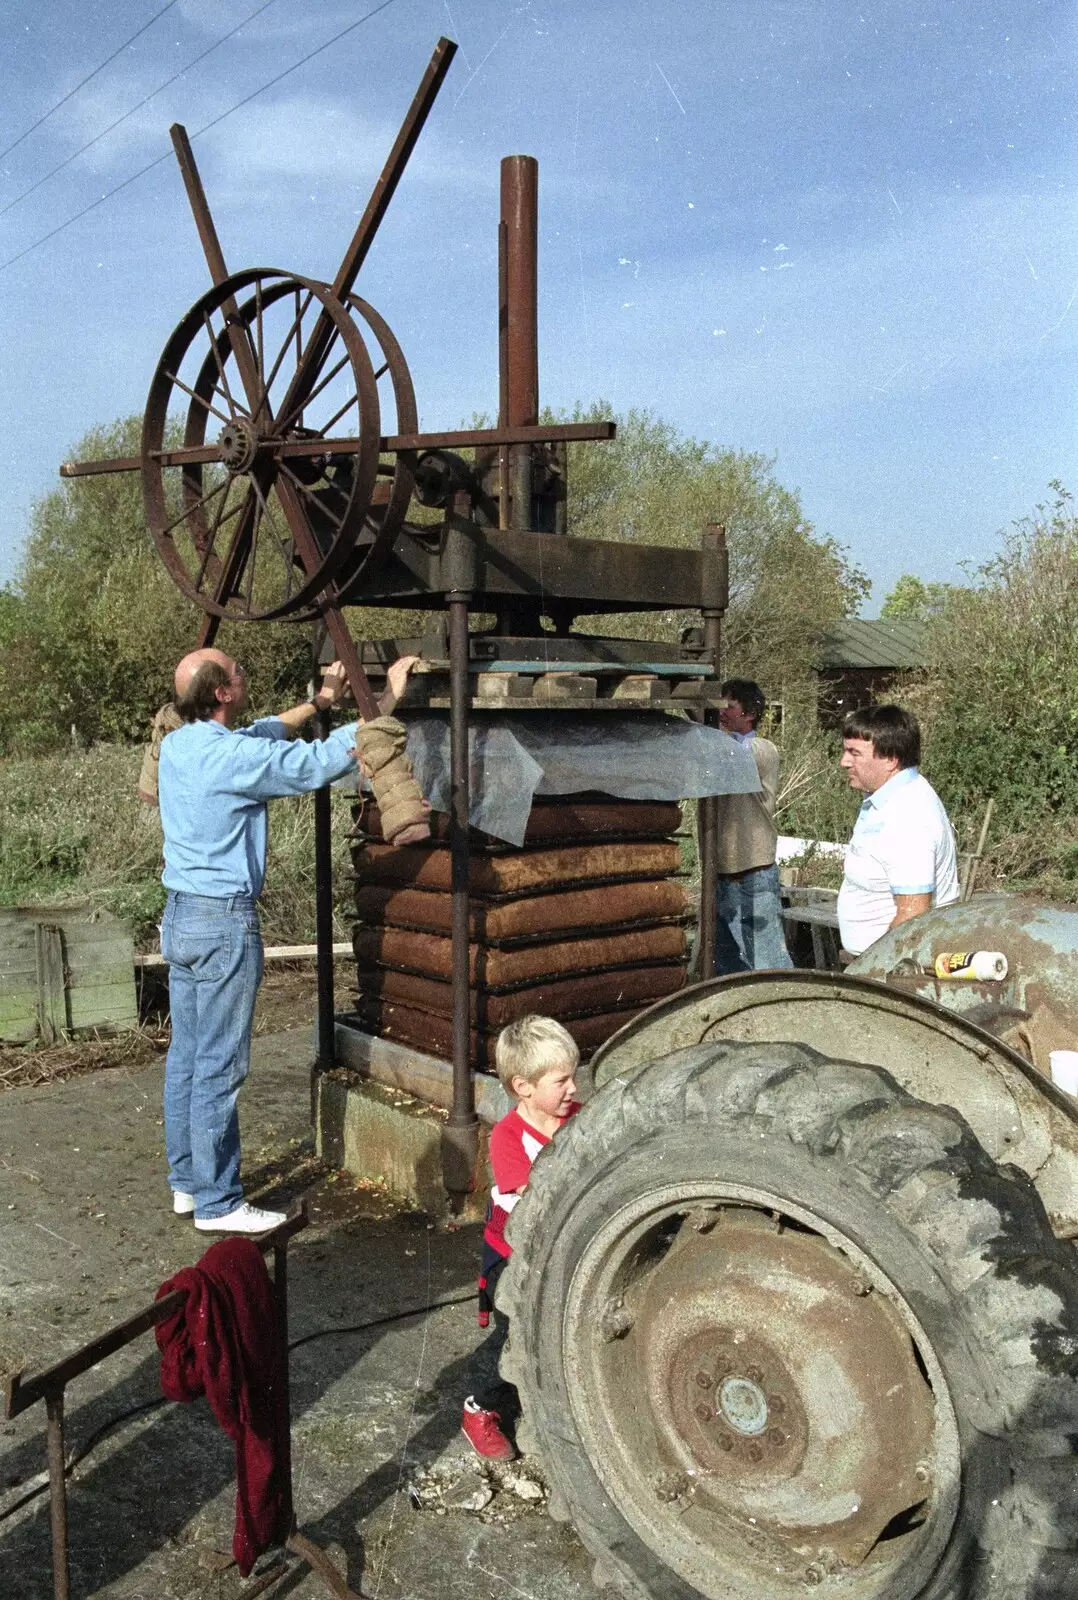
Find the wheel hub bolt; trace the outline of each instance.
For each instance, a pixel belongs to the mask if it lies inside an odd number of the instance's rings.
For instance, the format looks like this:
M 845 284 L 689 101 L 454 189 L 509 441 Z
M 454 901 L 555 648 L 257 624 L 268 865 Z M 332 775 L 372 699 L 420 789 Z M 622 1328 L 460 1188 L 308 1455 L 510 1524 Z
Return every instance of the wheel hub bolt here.
M 784 1398 L 778 1394 L 767 1396 L 767 1404 L 770 1412 L 777 1416 L 783 1415 L 786 1409 L 786 1404 Z
M 754 1442 L 748 1445 L 745 1450 L 745 1454 L 750 1462 L 757 1463 L 762 1459 L 763 1452 L 758 1444 Z
M 711 1408 L 704 1403 L 700 1403 L 694 1408 L 696 1417 L 703 1422 L 709 1422 L 713 1420 L 713 1413 Z
M 762 1381 L 763 1375 L 759 1367 L 754 1365 L 747 1368 L 745 1375 L 750 1382 L 758 1384 Z
M 717 1444 L 722 1451 L 728 1453 L 732 1451 L 734 1442 L 728 1433 L 722 1432 L 717 1436 Z
M 704 1371 L 699 1371 L 695 1377 L 695 1381 L 698 1386 L 705 1390 L 709 1390 L 713 1386 L 713 1381 L 710 1375 Z
M 781 1429 L 773 1427 L 767 1431 L 766 1437 L 769 1443 L 776 1448 L 782 1448 L 787 1442 L 787 1437 Z

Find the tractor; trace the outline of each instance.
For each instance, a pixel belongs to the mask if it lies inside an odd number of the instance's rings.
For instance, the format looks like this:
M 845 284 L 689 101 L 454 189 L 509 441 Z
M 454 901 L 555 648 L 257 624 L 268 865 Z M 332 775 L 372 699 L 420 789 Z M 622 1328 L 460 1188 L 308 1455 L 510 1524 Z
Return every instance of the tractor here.
M 1037 1600 L 1078 1594 L 1078 1111 L 1047 1073 L 1047 1053 L 1078 1038 L 1078 910 L 993 893 L 895 927 L 843 972 L 754 973 L 700 983 L 654 1005 L 616 1033 L 591 1060 L 584 1107 L 542 1154 L 508 1231 L 513 1253 L 498 1294 L 512 1322 L 501 1368 L 521 1392 L 520 1445 L 544 1463 L 554 1517 L 571 1520 L 594 1559 L 596 1581 L 633 1600 L 792 1600 L 809 1592 L 842 1600 Z M 1007 954 L 1005 982 L 953 982 L 935 977 L 936 953 L 979 948 Z

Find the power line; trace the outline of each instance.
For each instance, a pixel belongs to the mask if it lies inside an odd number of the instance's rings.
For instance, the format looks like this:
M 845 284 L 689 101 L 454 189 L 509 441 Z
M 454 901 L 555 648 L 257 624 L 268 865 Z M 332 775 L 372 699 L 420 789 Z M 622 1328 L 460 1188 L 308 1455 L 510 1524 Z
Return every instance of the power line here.
M 196 131 L 191 137 L 195 139 L 207 132 L 269 88 L 279 82 L 397 1 L 382 0 L 364 15 L 240 100 Z M 169 158 L 172 152 L 166 151 L 160 156 L 13 256 L 0 264 L 0 273 L 14 264 Z
M 11 144 L 0 153 L 1 161 L 22 143 L 59 109 L 130 46 L 160 18 L 176 4 L 179 0 L 169 0 L 166 4 L 111 54 L 42 115 Z
M 83 154 L 148 103 L 160 93 L 215 51 L 276 1 L 264 0 L 261 4 L 238 24 L 162 83 L 135 105 L 61 162 L 49 172 L 6 204 L 0 208 L 0 216 L 4 215 Z

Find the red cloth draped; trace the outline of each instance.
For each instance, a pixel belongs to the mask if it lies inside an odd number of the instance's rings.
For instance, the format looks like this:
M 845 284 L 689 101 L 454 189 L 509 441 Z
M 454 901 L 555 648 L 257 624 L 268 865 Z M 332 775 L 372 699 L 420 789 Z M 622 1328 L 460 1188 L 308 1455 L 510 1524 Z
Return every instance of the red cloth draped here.
M 161 1384 L 166 1398 L 187 1402 L 205 1394 L 217 1421 L 235 1444 L 237 1488 L 233 1554 L 242 1576 L 247 1577 L 259 1553 L 286 1540 L 292 1525 L 287 1387 L 283 1380 L 286 1355 L 280 1348 L 271 1281 L 260 1248 L 249 1238 L 228 1238 L 212 1245 L 197 1266 L 183 1269 L 160 1287 L 156 1299 L 178 1288 L 187 1290 L 184 1306 L 154 1329 L 162 1357 Z

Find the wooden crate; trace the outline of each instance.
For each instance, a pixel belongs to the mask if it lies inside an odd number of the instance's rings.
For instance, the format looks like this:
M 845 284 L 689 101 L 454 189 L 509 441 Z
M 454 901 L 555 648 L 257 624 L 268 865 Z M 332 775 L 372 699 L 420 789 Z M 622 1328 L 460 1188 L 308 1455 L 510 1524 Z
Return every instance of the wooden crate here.
M 135 1028 L 139 1020 L 134 974 L 133 937 L 127 925 L 109 913 L 84 905 L 0 908 L 0 1042 L 26 1042 L 38 1036 L 48 1042 L 62 1035 L 93 1031 L 116 1032 Z

